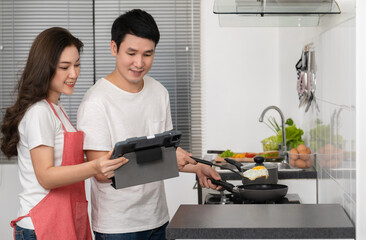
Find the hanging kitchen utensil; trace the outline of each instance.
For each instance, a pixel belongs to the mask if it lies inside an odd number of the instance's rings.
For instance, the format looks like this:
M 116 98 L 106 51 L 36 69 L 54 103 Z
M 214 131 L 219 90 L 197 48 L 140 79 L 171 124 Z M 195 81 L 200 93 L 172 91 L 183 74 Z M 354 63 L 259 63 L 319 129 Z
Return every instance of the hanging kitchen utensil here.
M 305 74 L 307 73 L 300 71 L 300 73 L 297 83 L 297 92 L 298 90 L 299 97 L 304 94 L 305 88 Z
M 306 106 L 305 112 L 307 112 L 312 102 L 315 104 L 313 104 L 318 112 L 319 110 L 320 112 L 318 105 L 316 101 L 315 93 L 316 87 L 316 72 L 317 70 L 315 58 L 315 52 L 312 47 L 312 49 L 309 52 L 309 67 L 308 71 L 309 75 L 309 90 L 311 94 L 311 100 L 307 107 Z
M 302 85 L 303 85 L 301 81 L 302 81 L 302 75 L 301 77 L 302 72 L 303 60 L 302 61 L 303 57 L 303 53 L 302 51 L 301 57 L 298 61 L 295 66 L 297 73 L 297 91 L 299 96 L 299 100 L 301 99 L 303 92 L 303 90 Z
M 274 201 L 283 198 L 287 194 L 288 190 L 288 186 L 280 184 L 262 184 L 242 185 L 236 186 L 232 184 L 222 180 L 218 181 L 219 180 L 210 179 L 212 183 L 216 185 L 221 186 L 226 190 L 234 194 L 234 195 L 242 200 L 248 200 L 261 202 L 270 201 Z
M 297 90 L 299 98 L 299 108 L 306 105 L 307 103 L 308 96 L 307 85 L 307 64 L 308 54 L 305 48 L 302 52 L 300 60 L 299 60 L 295 66 L 297 73 Z
M 302 65 L 302 53 L 301 56 L 299 60 L 298 61 L 295 66 L 297 73 L 297 79 L 301 78 L 300 77 Z
M 300 79 L 298 81 L 299 88 L 298 89 L 300 103 L 299 101 L 299 107 L 305 106 L 307 103 L 308 96 L 307 85 L 307 73 L 305 71 L 301 71 L 300 75 Z
M 313 101 L 313 95 L 310 91 L 310 96 L 308 100 L 307 105 L 305 109 L 305 113 L 306 112 L 308 111 L 312 101 Z
M 297 90 L 299 97 L 299 108 L 305 107 L 305 112 L 309 111 L 308 110 L 313 102 L 315 106 L 319 112 L 319 108 L 317 104 L 315 96 L 316 84 L 316 72 L 315 53 L 314 48 L 312 43 L 305 45 L 301 55 L 301 59 L 297 62 L 295 66 L 297 73 L 298 78 L 297 83 Z

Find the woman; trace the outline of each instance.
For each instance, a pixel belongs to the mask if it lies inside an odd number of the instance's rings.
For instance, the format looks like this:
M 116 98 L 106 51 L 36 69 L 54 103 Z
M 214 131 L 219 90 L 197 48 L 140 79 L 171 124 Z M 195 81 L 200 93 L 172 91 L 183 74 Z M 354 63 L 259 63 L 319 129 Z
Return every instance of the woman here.
M 124 158 L 110 160 L 111 152 L 95 161 L 84 162 L 83 145 L 83 132 L 75 130 L 58 101 L 62 94 L 71 95 L 80 72 L 80 58 L 79 54 L 83 46 L 82 42 L 70 34 L 66 29 L 55 27 L 46 30 L 39 34 L 34 41 L 30 50 L 27 62 L 18 85 L 18 94 L 15 104 L 6 110 L 1 129 L 3 136 L 1 140 L 1 150 L 7 157 L 18 156 L 19 172 L 20 180 L 23 190 L 19 195 L 20 201 L 20 208 L 18 212 L 18 218 L 12 221 L 11 225 L 15 230 L 15 239 L 46 239 L 92 239 L 87 210 L 87 204 L 85 193 L 84 180 L 97 174 L 102 174 L 108 178 L 113 177 L 113 171 L 128 161 Z

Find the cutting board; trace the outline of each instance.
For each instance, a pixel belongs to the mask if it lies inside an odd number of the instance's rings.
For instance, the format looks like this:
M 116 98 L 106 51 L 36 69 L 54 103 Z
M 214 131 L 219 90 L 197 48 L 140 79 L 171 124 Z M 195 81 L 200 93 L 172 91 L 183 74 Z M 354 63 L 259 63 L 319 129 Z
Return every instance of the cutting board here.
M 229 158 L 239 162 L 254 162 L 254 158 L 233 158 L 229 157 Z M 218 155 L 217 155 L 214 160 L 215 160 L 216 163 L 219 163 L 226 162 L 224 158 L 223 158 Z

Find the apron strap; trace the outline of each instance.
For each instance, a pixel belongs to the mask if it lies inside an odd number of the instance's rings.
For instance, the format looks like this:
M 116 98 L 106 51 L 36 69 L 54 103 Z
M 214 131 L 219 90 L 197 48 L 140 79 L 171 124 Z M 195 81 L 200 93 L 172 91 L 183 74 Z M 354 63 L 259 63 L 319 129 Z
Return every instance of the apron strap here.
M 67 132 L 67 131 L 62 122 L 53 105 L 47 97 L 46 99 L 47 101 L 51 107 L 55 114 L 57 116 L 61 123 L 64 131 Z M 64 115 L 68 120 L 72 126 L 76 129 L 73 125 L 72 123 L 61 107 L 60 108 Z
M 10 225 L 13 229 L 13 234 L 15 240 L 15 235 L 16 223 L 26 217 L 29 217 L 30 216 L 29 212 L 27 215 L 21 216 L 16 219 L 11 221 Z
M 70 120 L 60 105 L 60 108 L 64 115 L 68 120 L 72 126 L 76 129 L 75 127 Z

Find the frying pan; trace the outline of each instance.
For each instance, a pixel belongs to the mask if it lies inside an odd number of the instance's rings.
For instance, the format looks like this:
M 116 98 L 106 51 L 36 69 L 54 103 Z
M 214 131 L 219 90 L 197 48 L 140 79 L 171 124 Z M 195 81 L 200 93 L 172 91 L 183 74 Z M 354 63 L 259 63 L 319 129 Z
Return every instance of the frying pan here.
M 209 179 L 213 184 L 221 186 L 228 191 L 232 193 L 236 196 L 243 200 L 247 200 L 263 202 L 268 201 L 274 201 L 280 199 L 286 195 L 288 190 L 288 186 L 280 184 L 257 184 L 245 185 L 235 186 L 232 184 L 225 181 L 219 180 Z
M 232 184 L 225 181 L 219 180 L 210 179 L 211 182 L 216 185 L 221 186 L 228 191 L 232 193 L 238 197 L 243 200 L 260 201 L 262 202 L 267 201 L 272 201 L 280 199 L 286 195 L 288 190 L 288 186 L 280 184 L 258 184 L 242 185 L 236 186 Z M 242 180 L 245 177 L 240 173 L 235 171 L 230 168 L 227 168 L 213 163 L 209 161 L 204 160 L 194 157 L 190 157 L 200 163 L 212 166 L 220 167 L 231 171 L 241 176 Z

